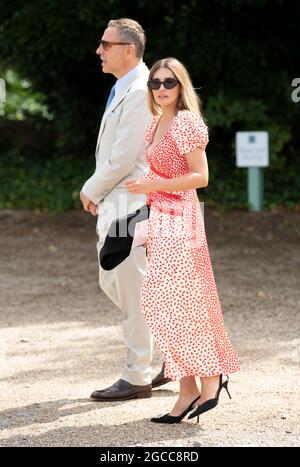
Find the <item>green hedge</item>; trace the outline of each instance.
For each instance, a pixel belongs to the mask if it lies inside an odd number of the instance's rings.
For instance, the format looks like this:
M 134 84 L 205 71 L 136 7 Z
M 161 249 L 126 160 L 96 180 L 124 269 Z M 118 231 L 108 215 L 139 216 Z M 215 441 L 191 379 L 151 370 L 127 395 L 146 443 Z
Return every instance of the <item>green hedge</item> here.
M 70 209 L 81 207 L 79 196 L 79 190 L 88 176 L 92 174 L 86 160 L 81 160 L 67 156 L 54 157 L 43 162 L 41 160 L 29 161 L 12 151 L 1 158 L 0 171 L 0 208 L 28 208 L 59 212 Z
M 80 159 L 69 156 L 53 156 L 44 162 L 38 159 L 31 159 L 27 160 L 18 153 L 12 151 L 2 156 L 0 164 L 0 208 L 27 208 L 59 212 L 70 209 L 76 209 L 82 207 L 79 198 L 79 191 L 85 181 L 92 173 L 94 169 L 94 159 L 88 155 Z M 232 155 L 223 161 L 223 165 L 216 164 L 213 155 L 208 152 L 210 179 L 208 187 L 199 191 L 200 199 L 207 203 L 215 205 L 221 210 L 227 210 L 233 208 L 247 208 L 247 169 L 235 167 Z M 265 189 L 264 208 L 271 209 L 279 205 L 284 205 L 291 208 L 299 203 L 300 163 L 296 175 L 294 165 L 290 164 L 283 168 L 274 169 L 268 168 L 264 170 Z M 282 170 L 284 170 L 284 184 L 282 184 Z M 230 172 L 230 177 L 224 175 L 226 166 L 226 173 Z
M 140 21 L 147 33 L 146 62 L 150 67 L 159 57 L 174 56 L 186 64 L 203 101 L 205 113 L 210 130 L 210 143 L 207 150 L 210 166 L 210 183 L 203 196 L 225 206 L 246 206 L 246 170 L 235 168 L 234 140 L 236 131 L 269 130 L 270 142 L 270 167 L 265 170 L 266 206 L 271 207 L 279 203 L 293 205 L 299 202 L 299 185 L 300 103 L 294 103 L 291 98 L 293 78 L 299 77 L 300 49 L 298 43 L 300 16 L 300 4 L 291 1 L 271 0 L 170 0 L 164 2 L 105 0 L 29 0 L 25 2 L 0 0 L 0 72 L 11 67 L 24 79 L 29 79 L 42 106 L 47 106 L 47 113 L 52 119 L 33 118 L 33 125 L 45 129 L 55 136 L 47 144 L 43 144 L 44 138 L 36 139 L 32 146 L 13 141 L 1 133 L 1 122 L 6 116 L 0 116 L 0 157 L 7 160 L 7 154 L 19 153 L 19 158 L 26 157 L 26 170 L 20 161 L 12 168 L 2 163 L 0 195 L 1 205 L 38 206 L 47 209 L 61 209 L 77 206 L 76 196 L 71 194 L 81 187 L 80 176 L 94 170 L 94 149 L 101 116 L 108 92 L 115 78 L 103 74 L 95 51 L 99 38 L 109 18 L 132 17 Z M 43 188 L 40 192 L 36 180 L 42 172 Z M 15 177 L 13 188 L 6 179 L 11 175 L 12 170 Z M 66 180 L 71 188 L 67 195 L 63 188 Z M 61 174 L 65 163 L 67 174 Z M 31 187 L 27 194 L 26 185 Z M 31 103 L 31 110 L 37 108 Z

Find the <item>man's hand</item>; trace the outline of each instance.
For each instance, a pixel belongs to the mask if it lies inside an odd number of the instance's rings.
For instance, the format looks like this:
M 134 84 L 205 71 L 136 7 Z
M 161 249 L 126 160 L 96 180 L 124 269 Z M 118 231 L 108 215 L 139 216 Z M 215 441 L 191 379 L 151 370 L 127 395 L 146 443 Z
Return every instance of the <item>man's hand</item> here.
M 97 216 L 98 212 L 97 209 L 97 205 L 91 201 L 90 202 L 90 203 L 88 207 L 88 211 L 94 216 Z
M 90 200 L 89 198 L 84 195 L 82 191 L 80 193 L 80 197 L 84 210 L 91 213 L 92 215 L 96 216 L 97 214 L 97 205 Z

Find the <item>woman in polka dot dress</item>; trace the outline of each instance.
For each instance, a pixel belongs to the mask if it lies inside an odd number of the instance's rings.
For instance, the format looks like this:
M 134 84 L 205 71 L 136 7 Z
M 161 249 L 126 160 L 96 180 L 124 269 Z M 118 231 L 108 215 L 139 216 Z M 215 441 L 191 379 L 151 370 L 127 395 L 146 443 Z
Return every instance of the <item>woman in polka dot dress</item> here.
M 152 418 L 155 423 L 178 423 L 190 412 L 189 419 L 217 406 L 220 390 L 224 387 L 228 391 L 228 376 L 224 381 L 224 376 L 239 370 L 239 363 L 226 332 L 206 239 L 203 216 L 196 189 L 208 185 L 208 169 L 205 148 L 208 142 L 208 131 L 201 115 L 199 99 L 193 88 L 188 72 L 180 62 L 172 57 L 158 61 L 150 70 L 148 98 L 153 117 L 146 131 L 146 144 L 145 157 L 150 169 L 144 178 L 127 182 L 128 192 L 147 195 L 147 203 L 151 206 L 148 226 L 147 251 L 148 262 L 141 293 L 141 309 L 158 346 L 164 356 L 165 376 L 181 383 L 179 397 L 170 413 Z M 195 377 L 200 377 L 201 392 L 198 387 Z

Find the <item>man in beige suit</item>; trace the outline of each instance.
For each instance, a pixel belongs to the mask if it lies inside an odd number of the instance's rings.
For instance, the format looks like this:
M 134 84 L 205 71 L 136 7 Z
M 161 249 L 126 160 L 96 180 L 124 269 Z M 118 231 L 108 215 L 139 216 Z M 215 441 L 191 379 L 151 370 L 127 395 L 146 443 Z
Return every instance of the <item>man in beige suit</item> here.
M 110 93 L 100 127 L 96 149 L 96 171 L 85 183 L 80 194 L 84 209 L 94 215 L 98 213 L 97 228 L 99 239 L 97 246 L 98 256 L 111 222 L 116 218 L 128 214 L 145 204 L 145 195 L 136 196 L 129 193 L 124 184 L 126 180 L 143 176 L 146 170 L 146 164 L 144 158 L 144 134 L 151 116 L 147 106 L 147 82 L 149 70 L 142 61 L 145 45 L 144 31 L 138 23 L 128 18 L 109 21 L 96 53 L 101 57 L 103 73 L 112 73 L 117 79 Z M 99 277 L 100 287 L 122 312 L 124 335 L 127 352 L 126 364 L 121 377 L 117 382 L 108 388 L 91 393 L 91 398 L 100 401 L 122 400 L 151 397 L 151 388 L 159 386 L 168 382 L 161 371 L 151 383 L 150 366 L 152 355 L 152 340 L 146 323 L 140 311 L 140 292 L 146 264 L 145 248 L 139 247 L 133 249 L 129 257 L 112 271 L 104 271 L 99 264 Z

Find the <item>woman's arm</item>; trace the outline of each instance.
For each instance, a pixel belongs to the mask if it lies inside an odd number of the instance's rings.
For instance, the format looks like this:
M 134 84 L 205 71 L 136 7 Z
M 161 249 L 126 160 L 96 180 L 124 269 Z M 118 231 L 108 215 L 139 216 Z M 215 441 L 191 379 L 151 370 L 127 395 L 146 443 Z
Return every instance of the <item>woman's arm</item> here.
M 209 176 L 208 171 L 208 165 L 205 150 L 197 148 L 185 156 L 189 165 L 190 173 L 176 178 L 161 180 L 146 180 L 142 179 L 125 182 L 126 187 L 129 192 L 136 194 L 146 194 L 150 192 L 161 191 L 182 191 L 204 187 L 208 186 L 208 180 Z
M 171 179 L 161 180 L 157 181 L 158 185 L 157 191 L 181 191 L 199 188 L 208 186 L 208 165 L 205 150 L 199 149 L 201 148 L 197 148 L 185 156 L 189 165 L 190 173 L 182 176 Z

